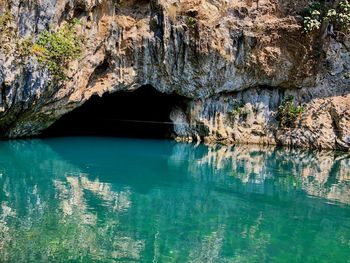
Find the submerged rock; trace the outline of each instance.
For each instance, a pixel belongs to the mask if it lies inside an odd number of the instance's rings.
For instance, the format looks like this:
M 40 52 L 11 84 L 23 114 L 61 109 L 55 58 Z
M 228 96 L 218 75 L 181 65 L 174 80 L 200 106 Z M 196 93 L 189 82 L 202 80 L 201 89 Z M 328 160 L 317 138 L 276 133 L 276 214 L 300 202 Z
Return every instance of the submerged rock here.
M 49 0 L 35 1 L 5 0 L 0 2 L 0 14 L 9 11 L 14 19 L 8 26 L 15 34 L 7 49 L 0 48 L 0 136 L 10 138 L 37 135 L 65 114 L 80 106 L 92 96 L 124 90 L 132 91 L 147 84 L 164 93 L 175 93 L 188 98 L 172 115 L 176 136 L 228 143 L 238 142 L 349 150 L 350 146 L 350 80 L 348 76 L 350 69 L 350 39 L 348 35 L 334 33 L 328 36 L 322 32 L 304 33 L 301 28 L 302 20 L 300 15 L 307 4 L 304 0 L 290 1 L 258 0 L 260 1 L 180 0 L 125 0 L 121 2 L 102 0 Z M 78 30 L 85 40 L 80 58 L 69 63 L 66 70 L 67 80 L 58 83 L 53 82 L 47 69 L 33 56 L 22 56 L 18 50 L 18 43 L 29 36 L 36 39 L 43 30 L 61 25 L 75 18 L 80 20 Z M 293 95 L 296 104 L 303 105 L 303 113 L 296 119 L 294 127 L 281 127 L 276 119 L 277 109 L 287 95 Z

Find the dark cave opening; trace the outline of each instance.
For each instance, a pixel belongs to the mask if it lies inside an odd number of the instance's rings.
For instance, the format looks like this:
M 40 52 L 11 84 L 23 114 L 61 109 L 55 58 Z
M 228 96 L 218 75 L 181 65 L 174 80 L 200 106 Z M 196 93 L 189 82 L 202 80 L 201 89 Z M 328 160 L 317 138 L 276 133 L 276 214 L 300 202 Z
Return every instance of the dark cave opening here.
M 43 137 L 72 136 L 102 136 L 121 137 L 144 138 L 170 138 L 173 130 L 173 125 L 169 117 L 173 107 L 182 105 L 187 100 L 183 97 L 175 94 L 167 94 L 159 92 L 151 86 L 146 85 L 132 92 L 121 91 L 110 94 L 106 94 L 101 97 L 95 95 L 82 105 L 71 112 L 63 116 L 46 130 L 43 134 Z

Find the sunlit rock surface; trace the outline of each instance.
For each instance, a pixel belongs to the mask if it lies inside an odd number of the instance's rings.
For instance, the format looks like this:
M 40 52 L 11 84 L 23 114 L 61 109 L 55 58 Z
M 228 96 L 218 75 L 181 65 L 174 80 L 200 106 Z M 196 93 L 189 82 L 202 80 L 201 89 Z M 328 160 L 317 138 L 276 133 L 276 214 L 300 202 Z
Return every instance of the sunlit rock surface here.
M 59 85 L 51 85 L 48 73 L 33 57 L 19 58 L 13 42 L 9 53 L 0 52 L 0 131 L 2 137 L 14 137 L 35 135 L 40 133 L 64 114 L 83 104 L 94 94 L 100 95 L 121 90 L 134 90 L 147 83 L 161 92 L 179 94 L 191 99 L 178 114 L 186 113 L 186 122 L 178 124 L 177 135 L 210 141 L 292 145 L 296 146 L 348 150 L 350 143 L 350 79 L 345 78 L 350 70 L 349 37 L 345 35 L 329 36 L 323 33 L 305 34 L 301 28 L 301 13 L 307 4 L 304 0 L 293 1 L 287 0 L 232 1 L 208 0 L 124 0 L 119 5 L 118 1 L 66 0 L 19 1 L 5 0 L 1 2 L 0 13 L 9 10 L 15 18 L 10 28 L 21 38 L 35 35 L 52 25 L 57 26 L 76 17 L 82 22 L 78 32 L 85 38 L 82 56 L 67 67 L 68 80 Z M 294 95 L 297 104 L 303 104 L 305 109 L 295 128 L 279 128 L 275 118 L 277 109 L 286 95 Z M 233 114 L 238 107 L 242 108 L 239 115 Z M 174 113 L 172 118 L 184 120 L 183 116 L 177 117 Z

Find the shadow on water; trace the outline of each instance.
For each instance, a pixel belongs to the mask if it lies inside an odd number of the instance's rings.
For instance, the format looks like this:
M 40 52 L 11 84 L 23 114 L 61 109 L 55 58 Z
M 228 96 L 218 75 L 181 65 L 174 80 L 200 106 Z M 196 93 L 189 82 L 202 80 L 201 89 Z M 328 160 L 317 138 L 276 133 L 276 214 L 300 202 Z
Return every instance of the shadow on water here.
M 83 261 L 124 262 L 129 261 L 192 262 L 284 262 L 345 262 L 350 260 L 350 159 L 348 155 L 329 152 L 315 152 L 246 146 L 231 147 L 178 144 L 171 141 L 133 140 L 106 138 L 61 138 L 54 139 L 0 142 L 0 261 L 11 262 L 30 262 L 64 260 Z

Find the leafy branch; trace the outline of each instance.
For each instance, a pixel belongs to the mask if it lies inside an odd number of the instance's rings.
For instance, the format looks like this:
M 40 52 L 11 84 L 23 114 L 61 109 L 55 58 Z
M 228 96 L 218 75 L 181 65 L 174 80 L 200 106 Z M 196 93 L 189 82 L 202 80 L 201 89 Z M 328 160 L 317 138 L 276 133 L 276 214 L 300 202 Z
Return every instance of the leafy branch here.
M 284 127 L 291 128 L 295 127 L 295 123 L 299 116 L 304 112 L 304 108 L 301 106 L 295 106 L 294 103 L 294 97 L 290 95 L 286 97 L 278 108 L 276 119 L 278 120 L 280 127 Z
M 327 22 L 339 26 L 340 29 L 348 32 L 350 24 L 350 5 L 349 0 L 341 0 L 337 7 L 334 9 L 322 8 L 320 2 L 313 2 L 307 7 L 305 11 L 306 15 L 304 16 L 303 27 L 305 32 L 309 32 L 320 29 L 323 22 Z
M 69 62 L 80 57 L 82 51 L 83 39 L 81 35 L 77 34 L 76 30 L 76 26 L 80 23 L 78 19 L 74 19 L 72 22 L 68 23 L 54 31 L 43 31 L 40 33 L 36 42 L 32 43 L 31 37 L 23 41 L 19 52 L 24 56 L 29 55 L 34 55 L 41 64 L 47 67 L 54 80 L 59 81 L 65 80 L 66 78 L 64 71 Z

